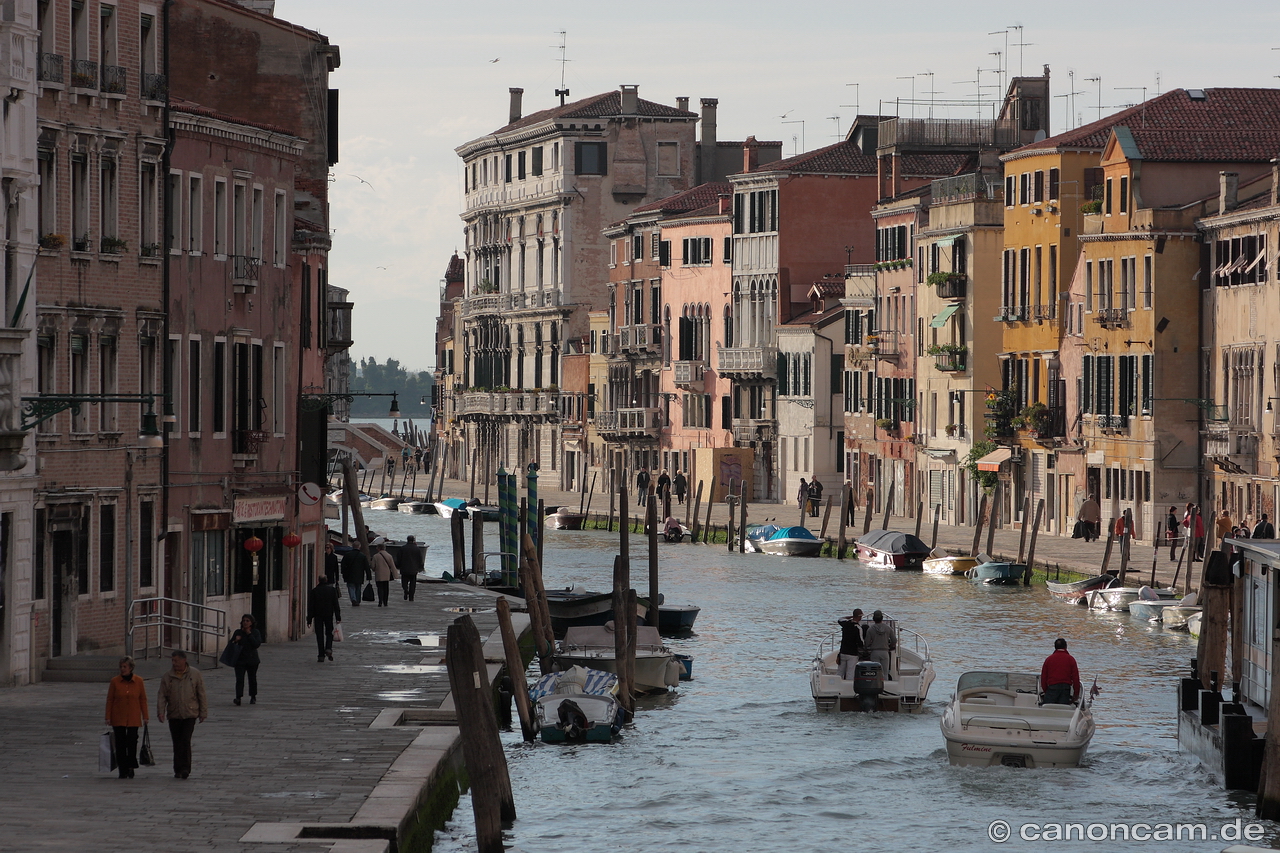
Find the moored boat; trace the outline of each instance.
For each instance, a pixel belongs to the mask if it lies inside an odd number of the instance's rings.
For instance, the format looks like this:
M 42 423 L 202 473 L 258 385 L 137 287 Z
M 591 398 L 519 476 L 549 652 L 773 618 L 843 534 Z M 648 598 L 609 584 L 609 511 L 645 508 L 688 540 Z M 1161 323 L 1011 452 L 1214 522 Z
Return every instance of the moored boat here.
M 777 556 L 815 556 L 820 552 L 824 543 L 806 528 L 798 526 L 780 528 L 766 539 L 756 541 L 756 547 L 764 553 Z
M 1014 585 L 1022 583 L 1029 569 L 1025 564 L 991 561 L 987 561 L 967 571 L 966 576 L 975 581 L 990 585 Z
M 427 514 L 429 508 L 433 508 L 433 505 L 424 501 L 419 501 L 418 500 L 401 502 L 397 508 L 400 513 L 409 514 Z
M 886 529 L 870 531 L 858 538 L 856 548 L 856 557 L 860 562 L 873 567 L 900 570 L 921 570 L 925 560 L 930 557 L 930 549 L 922 540 L 911 534 Z
M 1139 599 L 1142 589 L 1151 589 L 1147 587 L 1125 587 L 1113 586 L 1106 589 L 1092 590 L 1087 595 L 1088 606 L 1094 610 L 1121 612 L 1128 612 L 1132 603 Z M 1158 600 L 1167 600 L 1172 599 L 1174 594 L 1172 590 L 1153 590 Z
M 1180 606 L 1180 601 L 1174 598 L 1171 590 L 1155 590 L 1148 586 L 1140 587 L 1138 598 L 1130 603 L 1129 610 L 1131 617 L 1151 622 L 1162 622 L 1162 615 L 1165 608 Z
M 575 588 L 546 591 L 546 596 L 554 635 L 563 638 L 570 627 L 601 626 L 614 619 L 612 593 L 591 592 Z M 648 608 L 648 598 L 638 598 L 637 603 L 637 618 L 642 621 Z
M 575 511 L 571 508 L 562 506 L 554 512 L 547 515 L 545 522 L 546 526 L 554 529 L 581 530 L 586 519 L 586 513 Z
M 979 563 L 978 558 L 962 555 L 945 554 L 940 556 L 931 557 L 923 561 L 922 567 L 925 574 L 964 575 L 970 569 L 976 567 Z
M 762 549 L 759 546 L 761 542 L 767 539 L 775 533 L 779 529 L 778 525 L 770 523 L 756 525 L 748 525 L 746 532 L 746 544 L 749 550 L 758 553 L 762 553 Z
M 562 667 L 579 666 L 616 673 L 615 638 L 612 621 L 606 625 L 572 627 L 567 630 L 564 639 L 557 643 L 554 657 L 556 664 Z M 637 626 L 634 667 L 634 683 L 636 690 L 644 692 L 663 692 L 678 685 L 682 667 L 674 658 L 674 653 L 663 645 L 656 626 Z
M 1167 607 L 1161 612 L 1161 622 L 1165 628 L 1185 630 L 1188 626 L 1188 621 L 1192 616 L 1202 612 L 1202 608 L 1197 603 L 1197 597 L 1195 593 L 1191 593 L 1182 598 L 1177 604 Z
M 1115 582 L 1115 576 L 1108 574 L 1101 575 L 1070 583 L 1063 583 L 1047 582 L 1046 585 L 1051 596 L 1058 599 L 1084 605 L 1088 603 L 1086 599 L 1088 592 L 1097 589 L 1105 589 Z
M 371 500 L 370 505 L 370 509 L 383 510 L 396 510 L 400 503 L 400 498 L 388 496 L 384 496 Z
M 625 713 L 616 699 L 618 679 L 614 673 L 574 666 L 565 671 L 552 673 L 542 677 L 529 688 L 541 739 L 547 743 L 580 742 L 609 742 L 618 734 L 624 721 Z
M 960 766 L 1001 766 L 1035 768 L 1079 766 L 1095 730 L 1090 699 L 1086 698 L 1076 705 L 1039 704 L 1039 677 L 1031 673 L 977 671 L 963 674 L 940 723 L 950 764 Z
M 1186 628 L 1193 637 L 1198 638 L 1200 635 L 1200 630 L 1202 618 L 1202 612 L 1195 612 L 1188 617 L 1186 623 Z
M 456 512 L 464 512 L 468 501 L 458 498 L 446 498 L 434 504 L 438 515 L 444 518 L 449 518 Z
M 862 660 L 855 665 L 852 679 L 841 676 L 839 657 L 841 631 L 835 631 L 821 642 L 811 665 L 811 692 L 818 709 L 824 711 L 848 711 L 871 710 L 914 713 L 921 710 L 935 676 L 927 642 L 917 633 L 900 627 L 896 620 L 886 618 L 885 622 L 894 629 L 898 645 L 890 654 L 890 664 L 888 673 L 880 673 L 878 662 Z
M 488 505 L 468 505 L 465 510 L 469 517 L 474 518 L 478 515 L 486 522 L 499 522 L 501 515 L 500 507 Z
M 688 631 L 692 629 L 697 616 L 700 612 L 700 607 L 693 605 L 675 605 L 659 604 L 659 621 L 658 628 L 660 633 L 678 633 Z

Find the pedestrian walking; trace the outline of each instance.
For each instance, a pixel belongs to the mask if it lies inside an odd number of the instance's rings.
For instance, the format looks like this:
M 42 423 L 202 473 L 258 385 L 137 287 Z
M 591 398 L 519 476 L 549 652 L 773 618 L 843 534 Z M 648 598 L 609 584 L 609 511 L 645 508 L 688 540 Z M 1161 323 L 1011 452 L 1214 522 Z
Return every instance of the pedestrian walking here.
M 119 674 L 112 679 L 109 686 L 105 713 L 106 723 L 112 727 L 117 761 L 119 779 L 132 779 L 137 766 L 138 728 L 149 720 L 147 701 L 143 679 L 134 675 L 135 661 L 131 656 L 124 656 L 119 661 Z
M 816 518 L 819 514 L 819 509 L 821 502 L 823 487 L 816 475 L 809 485 L 808 490 L 808 494 L 810 505 L 810 515 Z
M 394 559 L 386 552 L 386 540 L 382 537 L 378 537 L 373 544 L 377 549 L 373 561 L 373 572 L 377 593 L 378 606 L 383 607 L 388 606 L 389 588 L 390 581 L 399 578 Z
M 343 579 L 346 584 L 350 600 L 352 606 L 359 606 L 361 602 L 361 596 L 364 584 L 372 578 L 372 573 L 369 560 L 359 548 L 353 548 L 343 555 L 341 569 Z
M 1096 495 L 1090 495 L 1088 499 L 1084 501 L 1080 508 L 1078 515 L 1079 520 L 1083 521 L 1089 526 L 1086 541 L 1094 541 L 1099 538 L 1100 531 L 1101 511 Z
M 157 716 L 159 722 L 164 723 L 167 717 L 173 746 L 174 773 L 176 778 L 187 779 L 191 771 L 192 759 L 192 738 L 197 721 L 202 722 L 207 719 L 207 698 L 202 675 L 199 671 L 190 668 L 185 652 L 179 650 L 172 653 L 171 660 L 172 669 L 162 676 L 157 701 Z
M 408 535 L 404 546 L 400 549 L 395 561 L 404 594 L 404 600 L 413 601 L 419 574 L 424 568 L 424 561 L 422 552 L 416 542 L 415 536 Z
M 673 486 L 678 504 L 683 504 L 688 488 L 688 480 L 683 471 L 678 471 L 673 479 Z
M 642 468 L 636 478 L 637 496 L 642 496 L 647 494 L 650 481 L 650 475 L 646 468 Z
M 240 651 L 235 663 L 236 686 L 234 704 L 240 706 L 244 692 L 244 682 L 247 674 L 248 681 L 250 704 L 256 704 L 257 686 L 257 674 L 260 663 L 258 648 L 263 642 L 262 636 L 256 625 L 256 621 L 251 614 L 243 614 L 239 628 L 233 633 L 231 641 L 239 645 Z
M 326 539 L 325 546 L 325 573 L 330 583 L 336 587 L 340 578 L 340 561 L 334 549 L 334 543 L 330 540 Z
M 1262 512 L 1259 523 L 1253 528 L 1251 539 L 1275 539 L 1275 530 L 1274 526 L 1268 519 L 1268 514 Z
M 664 469 L 658 477 L 656 483 L 657 497 L 663 501 L 668 500 L 670 495 L 671 479 Z
M 1165 520 L 1165 537 L 1169 544 L 1170 551 L 1169 556 L 1170 561 L 1174 560 L 1175 556 L 1175 552 L 1179 539 L 1178 531 L 1179 525 L 1176 513 L 1176 506 L 1170 506 Z
M 799 482 L 799 488 L 797 494 L 797 507 L 803 512 L 807 504 L 809 493 L 809 489 L 808 484 L 805 478 L 801 478 Z
M 335 622 L 341 624 L 340 603 L 340 596 L 336 588 L 330 584 L 327 577 L 322 576 L 309 594 L 306 620 L 309 628 L 315 622 L 315 632 L 318 648 L 317 662 L 323 662 L 326 658 L 333 660 L 332 648 Z

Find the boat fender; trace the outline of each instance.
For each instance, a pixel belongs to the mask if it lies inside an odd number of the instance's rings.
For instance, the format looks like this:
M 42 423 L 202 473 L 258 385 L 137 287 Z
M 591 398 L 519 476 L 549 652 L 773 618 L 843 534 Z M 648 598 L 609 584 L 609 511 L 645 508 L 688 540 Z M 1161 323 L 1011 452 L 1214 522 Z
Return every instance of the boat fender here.
M 683 668 L 681 664 L 673 659 L 667 663 L 664 672 L 664 684 L 668 687 L 676 687 L 678 685 Z
M 1139 591 L 1138 598 L 1144 601 L 1151 601 L 1160 600 L 1158 595 L 1149 585 L 1143 585 Z

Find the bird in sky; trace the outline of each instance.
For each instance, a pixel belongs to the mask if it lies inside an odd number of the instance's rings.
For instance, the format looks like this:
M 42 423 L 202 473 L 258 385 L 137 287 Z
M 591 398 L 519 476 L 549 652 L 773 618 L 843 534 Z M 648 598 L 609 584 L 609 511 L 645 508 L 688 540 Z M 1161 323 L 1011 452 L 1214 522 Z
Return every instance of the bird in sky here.
M 386 270 L 389 268 L 386 266 L 377 266 L 376 269 L 382 270 Z
M 500 58 L 495 58 L 489 61 L 490 63 L 491 64 L 499 62 L 501 58 L 499 57 Z
M 357 175 L 351 174 L 349 176 L 356 178 L 357 180 L 373 189 L 372 185 L 366 180 Z
M 780 119 L 785 119 L 790 113 L 794 111 L 795 110 L 788 110 L 788 111 L 780 116 Z

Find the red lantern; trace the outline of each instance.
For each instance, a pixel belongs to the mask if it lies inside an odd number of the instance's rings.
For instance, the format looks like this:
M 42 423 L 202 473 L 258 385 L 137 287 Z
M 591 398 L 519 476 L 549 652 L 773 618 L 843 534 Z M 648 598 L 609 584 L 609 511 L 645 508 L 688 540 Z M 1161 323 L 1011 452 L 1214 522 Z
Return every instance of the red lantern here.
M 243 543 L 243 547 L 248 551 L 255 554 L 265 546 L 263 540 L 255 535 L 256 536 L 252 536 Z
M 292 549 L 298 546 L 302 540 L 300 536 L 295 533 L 291 532 L 282 537 L 282 544 L 287 548 Z

